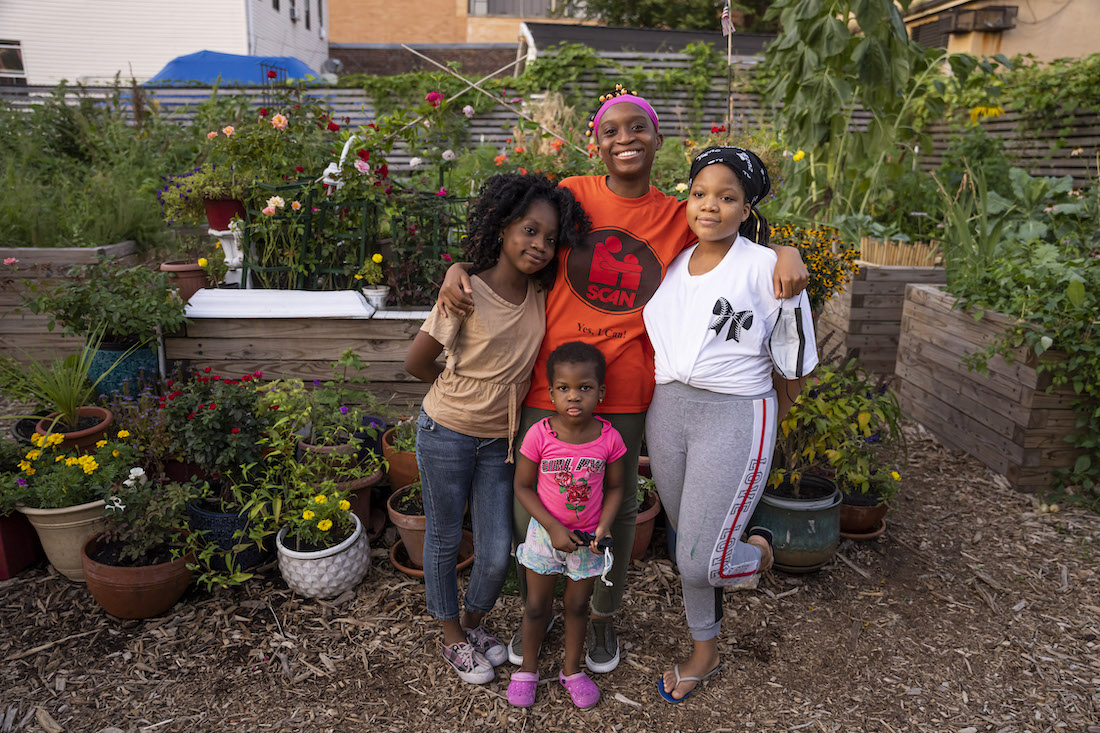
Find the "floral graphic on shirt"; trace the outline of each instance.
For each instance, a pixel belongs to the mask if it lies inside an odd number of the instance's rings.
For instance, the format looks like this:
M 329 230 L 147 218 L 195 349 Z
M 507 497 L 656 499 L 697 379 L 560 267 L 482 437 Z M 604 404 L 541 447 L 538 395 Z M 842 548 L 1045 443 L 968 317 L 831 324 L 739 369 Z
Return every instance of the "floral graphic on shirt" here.
M 591 496 L 592 487 L 590 486 L 587 478 L 576 478 L 569 471 L 560 471 L 554 476 L 558 485 L 559 493 L 565 494 L 566 508 L 574 512 L 579 520 L 580 513 L 584 511 L 587 503 Z

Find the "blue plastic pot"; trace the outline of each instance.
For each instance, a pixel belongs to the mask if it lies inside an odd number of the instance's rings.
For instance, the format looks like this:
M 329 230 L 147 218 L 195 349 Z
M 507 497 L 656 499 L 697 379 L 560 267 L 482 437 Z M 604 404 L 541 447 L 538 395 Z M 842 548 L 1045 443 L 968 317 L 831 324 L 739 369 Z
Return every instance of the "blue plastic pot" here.
M 126 382 L 130 383 L 128 394 L 135 395 L 140 389 L 139 383 L 143 380 L 153 381 L 160 377 L 157 353 L 151 348 L 147 346 L 138 348 L 128 354 L 97 384 L 96 391 L 101 395 L 109 395 L 124 390 Z M 117 361 L 128 349 L 129 345 L 103 343 L 92 357 L 88 373 L 89 381 L 93 383 Z
M 222 553 L 227 553 L 237 570 L 250 570 L 270 560 L 274 554 L 274 535 L 264 539 L 261 548 L 247 537 L 249 520 L 248 516 L 231 513 L 214 512 L 203 508 L 194 503 L 187 503 L 186 510 L 189 516 L 189 528 L 193 531 L 206 532 L 203 536 L 206 541 L 211 543 Z M 210 566 L 214 571 L 224 572 L 228 570 L 226 555 L 216 553 L 210 560 Z M 234 535 L 239 530 L 244 530 L 244 537 L 235 539 Z M 233 553 L 232 550 L 236 545 L 247 545 Z
M 774 537 L 774 567 L 789 573 L 804 573 L 818 570 L 832 559 L 839 543 L 840 521 L 840 506 L 843 496 L 833 481 L 819 476 L 804 476 L 799 487 L 804 491 L 815 491 L 814 495 L 825 494 L 824 498 L 802 499 L 783 497 L 764 492 L 748 526 L 762 526 L 771 530 Z

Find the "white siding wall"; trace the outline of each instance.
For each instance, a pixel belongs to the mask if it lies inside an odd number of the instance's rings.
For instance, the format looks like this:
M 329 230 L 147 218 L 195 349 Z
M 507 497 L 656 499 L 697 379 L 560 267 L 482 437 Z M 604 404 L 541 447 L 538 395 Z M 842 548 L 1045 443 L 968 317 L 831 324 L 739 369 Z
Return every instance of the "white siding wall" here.
M 324 5 L 322 17 L 324 25 L 319 25 L 317 10 L 319 0 L 296 0 L 297 21 L 290 21 L 291 0 L 279 0 L 279 11 L 273 9 L 273 0 L 242 0 L 251 6 L 254 26 L 255 48 L 252 52 L 257 55 L 281 55 L 297 57 L 316 71 L 320 71 L 322 62 L 328 57 L 328 25 L 329 17 L 327 0 L 320 0 Z M 305 9 L 308 2 L 310 8 L 311 24 L 309 29 L 305 29 Z
M 54 84 L 63 79 L 93 83 L 111 80 L 119 71 L 126 80 L 132 73 L 140 82 L 152 76 L 174 57 L 202 50 L 239 54 L 250 53 L 247 11 L 251 9 L 254 26 L 255 55 L 294 55 L 318 71 L 327 54 L 328 0 L 324 0 L 324 38 L 317 20 L 317 0 L 311 1 L 311 27 L 307 32 L 304 21 L 305 0 L 296 0 L 300 20 L 292 22 L 289 17 L 290 0 L 279 0 L 280 10 L 274 11 L 272 0 L 0 0 L 0 38 L 20 42 L 28 84 Z

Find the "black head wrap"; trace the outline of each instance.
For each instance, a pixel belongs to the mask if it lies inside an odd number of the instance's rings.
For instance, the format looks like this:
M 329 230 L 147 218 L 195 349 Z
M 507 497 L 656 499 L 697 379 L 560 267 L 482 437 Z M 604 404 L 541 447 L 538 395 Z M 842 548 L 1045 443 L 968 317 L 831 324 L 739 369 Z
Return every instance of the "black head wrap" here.
M 762 160 L 755 153 L 742 148 L 730 146 L 712 146 L 702 151 L 692 162 L 689 175 L 689 185 L 704 167 L 714 164 L 724 164 L 736 174 L 744 190 L 746 201 L 750 206 L 750 215 L 742 224 L 739 230 L 740 234 L 760 244 L 767 244 L 770 239 L 770 229 L 766 221 L 756 209 L 756 205 L 770 193 L 771 188 L 770 177 Z

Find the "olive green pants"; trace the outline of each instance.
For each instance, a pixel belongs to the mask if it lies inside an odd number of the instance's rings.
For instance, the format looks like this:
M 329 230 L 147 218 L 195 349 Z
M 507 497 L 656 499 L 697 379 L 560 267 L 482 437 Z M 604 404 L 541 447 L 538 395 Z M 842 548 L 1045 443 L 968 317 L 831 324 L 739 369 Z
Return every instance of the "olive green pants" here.
M 609 587 L 600 581 L 595 584 L 591 604 L 593 614 L 601 616 L 611 616 L 619 610 L 625 590 L 625 584 L 634 537 L 637 512 L 637 469 L 645 422 L 646 413 L 601 414 L 620 434 L 628 450 L 624 457 L 624 494 L 619 512 L 611 527 L 611 533 L 614 543 L 612 568 L 607 577 L 613 584 Z M 521 422 L 514 448 L 517 461 L 523 437 L 537 421 L 557 413 L 553 411 L 523 406 Z M 513 499 L 513 524 L 514 547 L 524 541 L 531 516 L 517 499 Z M 525 569 L 517 564 L 517 572 L 521 600 L 526 600 Z

